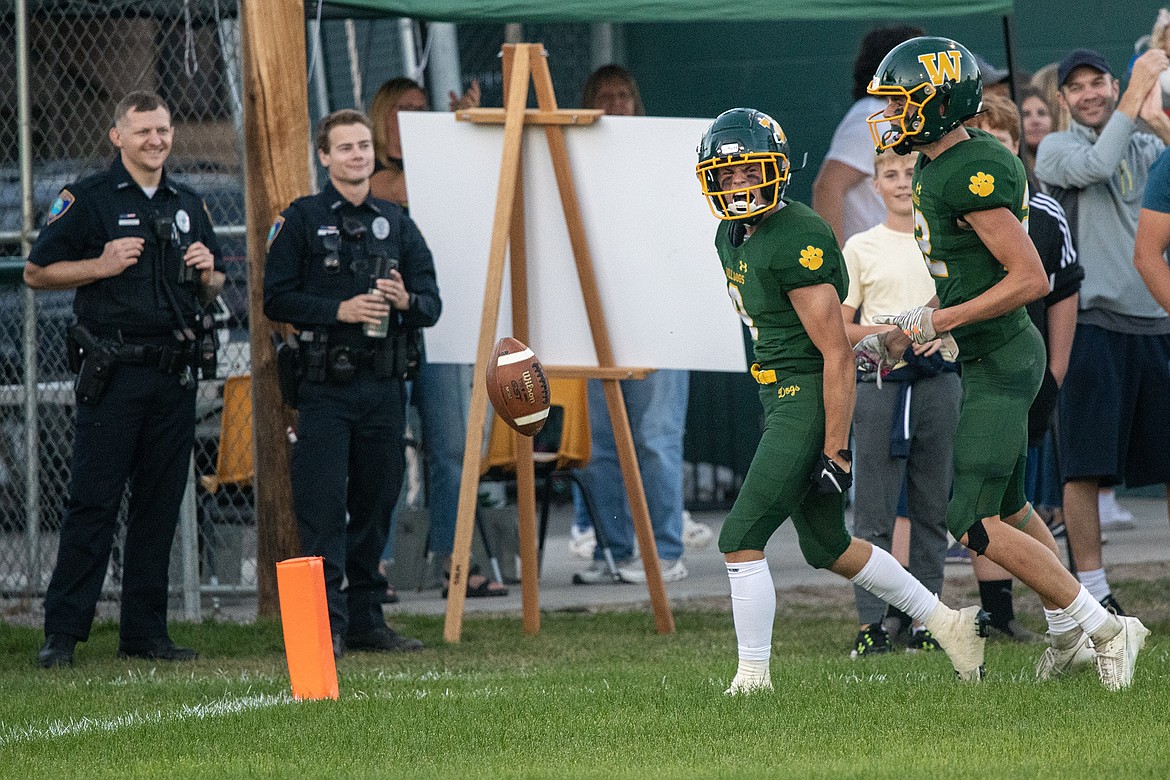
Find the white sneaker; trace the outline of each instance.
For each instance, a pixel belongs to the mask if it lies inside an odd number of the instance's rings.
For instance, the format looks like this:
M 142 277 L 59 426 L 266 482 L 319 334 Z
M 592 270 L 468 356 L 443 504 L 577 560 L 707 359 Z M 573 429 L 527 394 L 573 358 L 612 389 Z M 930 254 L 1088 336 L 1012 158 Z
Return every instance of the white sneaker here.
M 576 585 L 607 584 L 621 582 L 620 578 L 614 576 L 605 560 L 594 560 L 589 567 L 573 574 L 572 583 Z
M 984 651 L 990 623 L 989 615 L 978 606 L 971 606 L 955 611 L 940 602 L 925 622 L 927 628 L 947 654 L 960 680 L 967 682 L 978 682 L 984 678 Z
M 747 695 L 764 692 L 770 692 L 774 690 L 769 673 L 759 674 L 749 674 L 738 671 L 727 690 L 723 693 L 728 696 Z
M 593 527 L 589 527 L 584 530 L 579 529 L 575 524 L 570 527 L 570 534 L 571 538 L 569 546 L 570 552 L 575 556 L 587 560 L 592 560 L 594 551 L 596 547 L 596 535 Z
M 682 540 L 686 550 L 699 550 L 708 546 L 712 540 L 714 535 L 712 529 L 706 525 L 693 520 L 689 512 L 684 510 L 682 514 L 683 520 Z
M 1103 529 L 1120 530 L 1127 530 L 1133 528 L 1133 514 L 1123 506 L 1119 504 L 1113 491 L 1107 491 L 1098 493 L 1098 505 L 1100 524 Z
M 631 583 L 646 583 L 646 576 L 641 559 L 636 558 L 623 565 L 619 566 L 618 571 L 619 579 L 624 582 Z M 681 558 L 671 561 L 663 560 L 659 561 L 663 581 L 667 583 L 679 581 L 687 577 L 688 572 Z
M 1123 627 L 1115 636 L 1095 648 L 1096 663 L 1100 680 L 1108 690 L 1116 691 L 1129 687 L 1131 683 L 1137 656 L 1150 632 L 1136 617 L 1126 616 L 1117 616 Z
M 1046 635 L 1051 646 L 1047 647 L 1036 665 L 1036 677 L 1041 680 L 1048 680 L 1086 668 L 1094 662 L 1095 654 L 1088 636 L 1080 627 L 1055 635 L 1050 632 Z

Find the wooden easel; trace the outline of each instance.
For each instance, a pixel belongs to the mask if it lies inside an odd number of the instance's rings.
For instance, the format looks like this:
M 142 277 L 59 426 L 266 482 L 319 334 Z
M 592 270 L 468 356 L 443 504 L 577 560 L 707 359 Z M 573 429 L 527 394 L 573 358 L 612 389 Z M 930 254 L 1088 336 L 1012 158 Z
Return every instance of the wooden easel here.
M 486 366 L 495 341 L 506 253 L 510 244 L 513 335 L 528 343 L 527 274 L 526 270 L 524 204 L 520 164 L 524 126 L 544 126 L 599 366 L 545 366 L 551 376 L 603 379 L 607 404 L 643 564 L 658 633 L 673 633 L 674 623 L 666 596 L 632 437 L 619 379 L 645 378 L 653 369 L 616 367 L 604 318 L 563 133 L 563 126 L 591 124 L 604 112 L 597 110 L 558 110 L 545 52 L 541 44 L 507 44 L 502 47 L 505 109 L 469 109 L 457 113 L 458 120 L 504 125 L 503 149 L 469 414 L 444 632 L 446 642 L 460 641 L 480 470 L 482 441 L 487 409 Z M 517 438 L 516 459 L 524 633 L 537 634 L 540 628 L 538 592 L 535 485 L 531 438 L 512 433 Z M 539 109 L 526 109 L 530 78 L 535 90 Z

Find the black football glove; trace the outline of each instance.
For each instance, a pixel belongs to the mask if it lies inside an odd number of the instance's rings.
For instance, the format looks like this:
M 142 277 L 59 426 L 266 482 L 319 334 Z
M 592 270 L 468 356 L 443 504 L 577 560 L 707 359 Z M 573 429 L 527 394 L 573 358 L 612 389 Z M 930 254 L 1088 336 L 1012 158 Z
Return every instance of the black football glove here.
M 812 478 L 818 492 L 827 495 L 839 495 L 847 492 L 852 483 L 852 476 L 850 471 L 845 471 L 833 460 L 822 452 L 815 467 Z M 851 452 L 847 450 L 839 450 L 838 455 L 844 460 L 851 463 Z

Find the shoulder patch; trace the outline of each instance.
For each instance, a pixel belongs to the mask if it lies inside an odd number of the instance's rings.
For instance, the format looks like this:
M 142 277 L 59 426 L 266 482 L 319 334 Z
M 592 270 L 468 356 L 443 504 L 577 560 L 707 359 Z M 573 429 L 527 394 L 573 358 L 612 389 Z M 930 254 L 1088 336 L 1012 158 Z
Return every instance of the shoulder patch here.
M 970 183 L 968 189 L 974 194 L 980 197 L 986 197 L 993 193 L 995 182 L 994 176 L 980 171 L 975 175 L 970 177 Z
M 285 221 L 285 217 L 282 215 L 277 217 L 270 229 L 267 239 L 267 245 L 270 250 L 272 243 L 279 234 Z
M 62 189 L 60 193 L 51 206 L 49 212 L 46 224 L 51 224 L 56 220 L 66 213 L 75 201 L 75 196 L 67 189 Z
M 822 265 L 824 252 L 820 248 L 809 245 L 801 251 L 800 260 L 801 265 L 812 271 L 819 269 Z

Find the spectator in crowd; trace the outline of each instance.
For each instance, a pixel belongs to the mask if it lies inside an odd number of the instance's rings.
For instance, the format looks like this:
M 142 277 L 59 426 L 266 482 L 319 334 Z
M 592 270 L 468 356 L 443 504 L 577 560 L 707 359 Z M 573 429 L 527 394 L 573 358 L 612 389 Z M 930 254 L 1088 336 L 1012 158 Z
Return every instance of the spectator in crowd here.
M 1035 175 L 1066 210 L 1084 271 L 1075 338 L 1059 410 L 1059 449 L 1064 478 L 1064 513 L 1069 545 L 1078 578 L 1098 601 L 1124 615 L 1107 581 L 1102 559 L 1098 488 L 1123 482 L 1132 486 L 1170 482 L 1170 454 L 1161 438 L 1149 434 L 1170 427 L 1170 379 L 1163 356 L 1170 348 L 1170 318 L 1148 291 L 1131 260 L 1141 198 L 1150 167 L 1170 139 L 1170 119 L 1162 112 L 1159 76 L 1167 67 L 1167 55 L 1162 49 L 1151 49 L 1136 59 L 1131 80 L 1123 93 L 1101 54 L 1078 48 L 1061 61 L 1058 71 L 1061 100 L 1072 116 L 1069 130 L 1048 135 L 1039 147 Z M 1158 135 L 1137 131 L 1136 120 L 1143 118 Z
M 1020 140 L 1020 154 L 1029 173 L 1034 168 L 1036 150 L 1043 138 L 1054 130 L 1054 111 L 1038 88 L 1029 83 L 1021 92 L 1019 103 L 1022 116 L 1022 132 Z
M 947 544 L 946 507 L 950 492 L 952 445 L 959 409 L 959 379 L 955 356 L 944 351 L 940 340 L 908 349 L 894 370 L 877 383 L 873 374 L 859 375 L 853 421 L 854 456 L 858 464 L 855 476 L 854 536 L 890 552 L 896 512 L 905 481 L 910 523 L 908 569 L 931 593 L 941 593 Z M 934 295 L 934 286 L 915 239 L 911 182 L 917 153 L 903 156 L 887 153 L 876 156 L 874 185 L 886 208 L 885 222 L 851 237 L 842 249 L 848 271 L 848 292 L 841 306 L 848 341 L 855 344 L 868 335 L 889 330 L 890 326 L 873 324 L 872 313 L 907 309 Z M 891 639 L 905 629 L 910 632 L 907 650 L 936 650 L 934 639 L 920 622 L 912 626 L 882 626 L 888 605 L 861 587 L 854 586 L 860 625 L 852 654 L 855 658 L 892 650 Z
M 428 362 L 424 354 L 417 378 L 409 384 L 410 399 L 419 411 L 426 476 L 426 500 L 430 525 L 428 540 L 429 552 L 441 558 L 444 571 L 449 571 L 455 536 L 470 393 L 471 366 Z M 429 111 L 426 94 L 417 82 L 406 78 L 396 78 L 384 83 L 372 99 L 370 116 L 374 135 L 375 169 L 370 185 L 372 195 L 394 202 L 407 209 L 407 190 L 398 121 L 399 111 Z M 508 588 L 478 573 L 467 577 L 467 597 L 507 596 Z M 449 95 L 451 111 L 478 107 L 480 95 L 479 83 L 474 80 L 463 96 Z M 381 555 L 383 573 L 393 556 L 393 530 Z M 394 587 L 389 585 L 384 601 L 391 603 L 398 599 Z
M 876 315 L 875 322 L 896 324 L 902 332 L 872 337 L 883 350 L 882 362 L 901 354 L 908 341 L 922 344 L 949 333 L 957 344 L 962 365 L 963 396 L 955 445 L 953 496 L 947 513 L 951 534 L 975 553 L 988 557 L 1036 591 L 1044 604 L 1051 640 L 1036 670 L 1043 680 L 1095 660 L 1101 684 L 1113 691 L 1130 686 L 1137 655 L 1149 633 L 1138 619 L 1110 614 L 1060 563 L 1049 528 L 1037 520 L 1024 494 L 1028 412 L 1045 374 L 1044 344 L 1023 307 L 1050 290 L 1042 263 L 1022 224 L 1028 213 L 1026 178 L 1022 163 L 989 134 L 961 125 L 980 111 L 983 91 L 971 52 L 951 39 L 922 37 L 897 46 L 879 67 L 869 92 L 888 98 L 887 109 L 870 123 L 877 148 L 904 153 L 915 149 L 923 155 L 914 177 L 916 232 L 938 292 L 927 304 L 893 315 Z
M 32 249 L 23 274 L 28 287 L 41 290 L 76 289 L 70 362 L 80 360 L 71 489 L 60 535 L 56 562 L 45 597 L 45 642 L 37 657 L 40 667 L 71 666 L 76 643 L 88 639 L 109 561 L 123 494 L 130 489 L 123 563 L 119 656 L 174 661 L 196 659 L 196 651 L 174 645 L 167 630 L 168 574 L 171 548 L 190 471 L 195 428 L 196 368 L 200 365 L 201 305 L 214 299 L 224 282 L 222 257 L 202 197 L 167 174 L 165 164 L 173 145 L 170 108 L 155 94 L 133 91 L 117 103 L 108 137 L 119 152 L 108 170 L 63 188 L 50 210 L 47 221 Z
M 726 694 L 736 695 L 771 689 L 770 662 L 776 591 L 763 549 L 771 536 L 791 516 L 804 557 L 813 567 L 828 568 L 927 626 L 963 680 L 981 680 L 984 645 L 976 606 L 954 611 L 909 574 L 886 550 L 849 535 L 844 522 L 844 494 L 850 488 L 852 456 L 847 446 L 856 385 L 854 356 L 839 309 L 848 288 L 846 265 L 829 226 L 808 207 L 783 197 L 790 173 L 790 148 L 781 128 L 769 115 L 740 107 L 719 115 L 700 140 L 697 173 L 713 213 L 722 221 L 714 238 L 734 308 L 751 330 L 756 362 L 750 371 L 758 384 L 766 420 L 763 436 L 737 498 L 721 530 L 719 545 L 727 565 L 738 648 L 738 669 Z
M 1054 199 L 1030 186 L 1028 234 L 1040 257 L 1049 281 L 1049 294 L 1026 305 L 1029 316 L 1044 340 L 1047 356 L 1047 368 L 1039 391 L 1029 410 L 1028 429 L 1028 484 L 1025 493 L 1033 503 L 1040 446 L 1050 427 L 1060 386 L 1067 371 L 1069 356 L 1075 331 L 1078 291 L 1085 272 L 1079 264 L 1064 211 Z M 1040 637 L 1015 620 L 1011 574 L 984 556 L 974 556 L 973 569 L 979 583 L 982 605 L 991 615 L 991 625 L 996 634 L 1020 642 L 1040 641 Z M 982 111 L 964 124 L 990 133 L 1015 155 L 1019 153 L 1022 134 L 1020 112 L 1008 98 L 992 95 L 984 97 Z
M 812 207 L 830 225 L 840 245 L 854 234 L 881 224 L 885 216 L 884 207 L 873 186 L 873 147 L 864 122 L 867 117 L 882 110 L 883 103 L 867 94 L 866 88 L 878 64 L 891 48 L 906 40 L 924 34 L 920 28 L 911 26 L 893 26 L 874 29 L 863 38 L 853 65 L 852 105 L 835 130 L 825 159 L 813 185 Z
M 975 54 L 983 84 L 985 96 L 998 96 L 1011 100 L 1010 72 L 1006 69 L 996 67 L 980 55 Z
M 1132 72 L 1133 65 L 1142 52 L 1149 49 L 1160 49 L 1170 54 L 1170 10 L 1161 7 L 1156 17 L 1151 33 L 1135 42 L 1135 54 L 1127 69 L 1127 78 Z M 1170 113 L 1170 71 L 1164 71 L 1159 79 L 1162 94 L 1163 110 Z
M 1059 62 L 1054 62 L 1040 68 L 1033 74 L 1030 85 L 1039 91 L 1051 114 L 1052 120 L 1051 132 L 1068 130 L 1070 120 L 1068 108 L 1060 99 L 1057 77 Z
M 689 575 L 683 561 L 683 437 L 689 394 L 689 372 L 682 370 L 657 370 L 643 380 L 622 380 L 621 385 L 664 582 L 678 581 Z M 580 474 L 593 510 L 592 518 L 600 527 L 617 567 L 618 582 L 642 583 L 646 579 L 642 562 L 636 556 L 633 524 L 602 382 L 589 379 L 587 391 L 592 438 L 590 462 Z M 646 113 L 634 76 L 622 66 L 610 64 L 591 72 L 583 88 L 582 105 L 586 108 L 600 108 L 609 116 L 641 116 Z M 614 582 L 614 575 L 599 546 L 594 548 L 592 565 L 574 574 L 574 584 L 592 584 Z M 582 526 L 588 514 L 584 501 L 577 501 L 577 524 Z
M 346 648 L 381 652 L 420 650 L 423 643 L 397 634 L 383 619 L 382 598 L 388 584 L 379 570 L 379 558 L 402 481 L 404 456 L 405 350 L 399 348 L 409 329 L 434 325 L 442 308 L 430 253 L 420 232 L 401 207 L 369 193 L 375 152 L 368 118 L 355 110 L 341 110 L 323 117 L 316 131 L 317 156 L 330 178 L 320 193 L 296 199 L 277 219 L 270 231 L 264 281 L 264 312 L 270 319 L 297 327 L 304 375 L 299 387 L 297 440 L 292 452 L 291 483 L 303 555 L 322 556 L 334 655 L 340 657 Z

